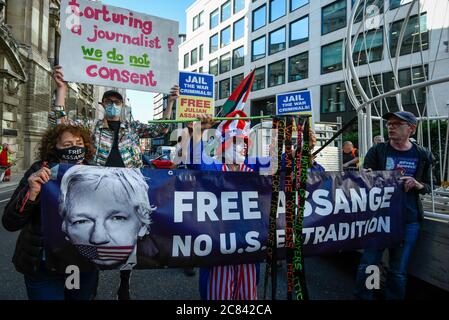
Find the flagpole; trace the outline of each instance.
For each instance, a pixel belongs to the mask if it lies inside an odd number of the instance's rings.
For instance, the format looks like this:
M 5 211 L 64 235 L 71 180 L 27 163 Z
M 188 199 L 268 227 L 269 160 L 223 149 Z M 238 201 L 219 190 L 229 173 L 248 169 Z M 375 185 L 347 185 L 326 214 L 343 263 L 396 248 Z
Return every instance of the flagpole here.
M 265 116 L 260 116 L 240 117 L 214 117 L 210 119 L 213 121 L 217 121 L 236 120 L 254 120 L 267 119 L 271 119 L 275 116 L 269 115 Z M 190 118 L 192 119 L 172 120 L 151 120 L 147 122 L 149 123 L 183 123 L 201 121 L 200 119 L 196 118 Z

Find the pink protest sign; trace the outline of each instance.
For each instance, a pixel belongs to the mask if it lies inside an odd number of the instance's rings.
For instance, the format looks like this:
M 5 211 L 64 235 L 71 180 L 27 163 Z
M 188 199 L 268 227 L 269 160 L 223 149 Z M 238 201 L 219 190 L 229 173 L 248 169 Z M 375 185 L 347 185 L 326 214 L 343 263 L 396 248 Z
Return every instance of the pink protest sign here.
M 86 0 L 61 0 L 61 29 L 60 64 L 64 70 L 64 76 L 67 81 L 87 83 L 113 87 L 118 87 L 144 91 L 168 93 L 170 89 L 178 80 L 178 22 L 107 5 Z

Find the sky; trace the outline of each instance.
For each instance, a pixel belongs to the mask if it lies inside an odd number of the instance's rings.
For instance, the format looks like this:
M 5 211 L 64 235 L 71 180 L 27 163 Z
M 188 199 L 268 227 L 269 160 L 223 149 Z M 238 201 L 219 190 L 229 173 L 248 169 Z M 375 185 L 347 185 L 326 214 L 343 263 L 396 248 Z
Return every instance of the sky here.
M 179 33 L 185 33 L 186 26 L 185 19 L 185 11 L 190 5 L 194 3 L 194 0 L 101 0 L 103 4 L 115 6 L 130 9 L 130 10 L 144 13 L 168 19 L 179 21 Z M 127 97 L 132 108 L 133 115 L 134 119 L 143 122 L 153 119 L 153 100 L 154 94 L 146 92 L 130 90 L 127 90 Z

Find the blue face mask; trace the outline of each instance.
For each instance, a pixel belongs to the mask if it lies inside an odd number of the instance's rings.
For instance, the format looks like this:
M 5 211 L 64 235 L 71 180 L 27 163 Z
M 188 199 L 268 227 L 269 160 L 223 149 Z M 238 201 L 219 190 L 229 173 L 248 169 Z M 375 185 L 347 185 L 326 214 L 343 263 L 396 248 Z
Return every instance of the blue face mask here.
M 106 117 L 109 118 L 113 118 L 119 116 L 120 116 L 121 112 L 121 106 L 119 106 L 115 104 L 111 103 L 112 104 L 107 105 L 105 109 Z

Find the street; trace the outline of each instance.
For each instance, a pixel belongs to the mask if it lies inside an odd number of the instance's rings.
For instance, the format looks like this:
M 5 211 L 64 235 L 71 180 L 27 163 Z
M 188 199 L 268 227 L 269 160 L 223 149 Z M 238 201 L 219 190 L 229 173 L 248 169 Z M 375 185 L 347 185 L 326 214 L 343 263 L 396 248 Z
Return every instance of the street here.
M 314 300 L 353 300 L 352 291 L 355 272 L 359 257 L 358 253 L 345 253 L 324 257 L 310 257 L 305 260 L 306 275 L 310 298 Z M 133 272 L 131 282 L 132 298 L 138 300 L 200 300 L 198 289 L 198 270 L 193 278 L 185 275 L 182 269 L 171 269 L 143 270 L 137 270 Z M 0 227 L 0 242 L 3 246 L 0 255 L 0 300 L 10 300 L 27 299 L 22 273 L 16 272 L 11 262 L 18 233 L 11 233 Z M 414 299 L 449 298 L 449 293 L 428 285 L 417 279 L 411 278 L 409 283 L 408 298 Z M 102 300 L 115 300 L 119 281 L 119 271 L 101 271 L 97 299 Z M 278 299 L 286 299 L 286 275 L 285 262 L 278 271 Z M 0 189 L 0 211 L 2 215 L 5 207 L 14 190 L 14 186 Z M 263 297 L 263 284 L 265 265 L 261 265 L 261 277 L 258 288 L 259 298 Z

